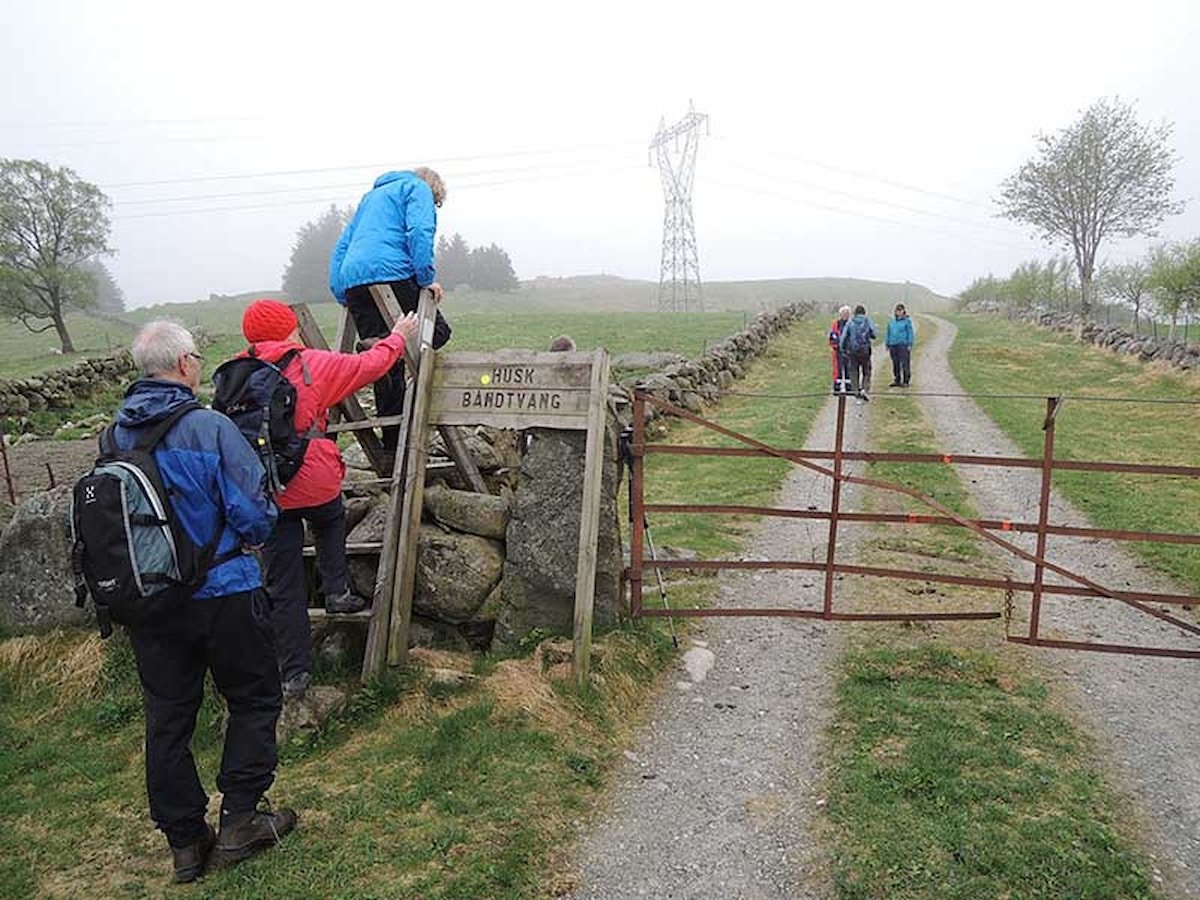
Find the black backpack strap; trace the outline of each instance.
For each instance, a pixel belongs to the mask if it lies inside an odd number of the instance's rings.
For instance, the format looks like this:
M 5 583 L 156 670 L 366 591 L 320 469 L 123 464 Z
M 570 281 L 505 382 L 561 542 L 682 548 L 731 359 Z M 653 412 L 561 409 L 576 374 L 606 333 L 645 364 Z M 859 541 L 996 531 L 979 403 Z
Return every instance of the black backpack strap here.
M 182 417 L 191 411 L 204 408 L 199 402 L 193 400 L 184 403 L 177 407 L 166 417 L 144 431 L 134 445 L 134 449 L 149 452 L 156 446 Z

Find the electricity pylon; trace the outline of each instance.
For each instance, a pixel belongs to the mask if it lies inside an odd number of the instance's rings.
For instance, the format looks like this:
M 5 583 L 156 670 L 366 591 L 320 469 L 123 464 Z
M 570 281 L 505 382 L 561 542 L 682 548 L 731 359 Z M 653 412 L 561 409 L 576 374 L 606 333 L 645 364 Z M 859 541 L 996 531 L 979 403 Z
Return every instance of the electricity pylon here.
M 689 111 L 682 119 L 668 127 L 663 118 L 649 148 L 657 157 L 664 193 L 665 206 L 661 265 L 657 304 L 658 311 L 703 311 L 699 266 L 691 199 L 696 157 L 701 125 L 707 133 L 708 116 L 695 111 L 693 104 L 689 101 Z

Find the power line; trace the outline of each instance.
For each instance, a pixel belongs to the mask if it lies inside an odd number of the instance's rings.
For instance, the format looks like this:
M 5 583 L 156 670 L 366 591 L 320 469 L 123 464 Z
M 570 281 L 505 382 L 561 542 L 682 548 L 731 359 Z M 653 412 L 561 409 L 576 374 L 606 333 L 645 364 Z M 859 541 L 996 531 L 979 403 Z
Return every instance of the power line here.
M 976 228 L 990 229 L 1013 237 L 1017 236 L 1013 229 L 991 222 L 985 222 L 967 219 L 904 204 L 869 195 L 827 187 L 805 180 L 763 171 L 742 168 L 744 173 L 775 181 L 782 181 L 802 187 L 852 199 L 871 203 Z
M 369 189 L 361 180 L 346 183 L 299 186 L 227 192 L 216 194 L 197 194 L 174 197 L 154 197 L 138 200 L 118 200 L 113 202 L 113 206 L 124 206 L 220 199 L 228 199 L 247 196 L 262 196 L 324 190 L 356 189 L 362 191 Z M 526 172 L 549 173 L 558 170 L 577 170 L 581 168 L 591 171 L 598 167 L 603 168 L 606 160 L 589 160 L 574 164 L 565 164 L 550 166 L 531 166 L 498 168 L 461 172 L 447 172 L 445 178 L 450 179 L 469 178 L 490 175 L 505 175 Z M 450 188 L 471 186 L 453 181 Z
M 775 200 L 876 221 L 912 229 L 916 229 L 963 239 L 963 235 L 921 223 L 889 218 L 833 205 L 820 203 L 775 192 L 763 190 L 755 186 L 713 179 L 712 183 L 728 188 L 760 195 Z M 968 236 L 971 241 L 981 242 L 1028 251 L 1028 247 L 1005 241 L 979 236 Z
M 958 203 L 991 210 L 992 206 L 988 203 L 910 184 L 885 177 L 839 166 L 789 153 L 763 149 L 757 142 L 754 147 L 755 153 L 774 156 L 861 179 L 873 181 L 893 187 Z M 723 142 L 736 143 L 738 139 L 719 136 L 715 139 Z
M 179 210 L 159 211 L 121 214 L 111 217 L 120 221 L 136 219 L 179 216 L 266 209 L 300 205 L 311 205 L 343 202 L 348 199 L 344 195 L 333 197 L 318 197 L 277 201 L 265 203 Z M 456 190 L 467 191 L 475 189 L 506 186 L 544 180 L 551 180 L 577 177 L 584 174 L 593 174 L 595 170 L 563 173 L 555 175 L 541 175 L 479 182 L 461 185 Z M 626 166 L 606 167 L 603 171 L 610 172 L 644 171 L 644 166 L 631 164 Z
M 696 112 L 689 101 L 689 110 L 680 120 L 669 127 L 663 118 L 648 148 L 657 158 L 665 201 L 661 264 L 657 303 L 659 311 L 703 311 L 697 247 L 691 198 L 701 126 L 708 127 L 708 115 Z
M 142 187 L 212 181 L 221 181 L 354 171 L 367 169 L 376 170 L 398 169 L 416 163 L 398 164 L 396 160 L 392 161 L 303 169 L 263 171 L 251 173 L 212 175 L 202 175 L 134 182 L 117 182 L 98 185 L 104 189 Z M 532 149 L 442 157 L 437 157 L 437 164 L 482 160 L 569 153 L 595 149 L 619 147 L 632 150 L 639 145 L 628 142 L 582 145 L 571 147 Z

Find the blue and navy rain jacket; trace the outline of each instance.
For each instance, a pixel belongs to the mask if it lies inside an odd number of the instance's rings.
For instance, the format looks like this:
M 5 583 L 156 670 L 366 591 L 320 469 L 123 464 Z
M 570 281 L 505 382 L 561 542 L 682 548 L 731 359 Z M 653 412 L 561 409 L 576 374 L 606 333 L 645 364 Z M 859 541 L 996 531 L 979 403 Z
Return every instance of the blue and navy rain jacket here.
M 419 286 L 426 287 L 436 280 L 434 249 L 437 217 L 432 188 L 411 171 L 397 171 L 383 174 L 375 181 L 373 189 L 363 196 L 351 221 L 344 230 L 333 252 L 330 267 L 330 290 L 339 302 L 344 303 L 346 291 L 356 286 L 406 280 L 414 276 Z
M 223 519 L 225 524 L 215 553 L 219 556 L 245 545 L 261 545 L 272 534 L 278 512 L 263 490 L 265 475 L 260 459 L 234 424 L 225 416 L 206 408 L 188 413 L 175 423 L 155 450 L 155 458 L 181 527 L 198 547 L 209 543 Z M 165 418 L 179 405 L 196 400 L 192 391 L 183 384 L 145 377 L 131 384 L 116 418 L 114 441 L 122 449 L 132 449 L 139 437 L 139 430 Z M 260 567 L 254 556 L 239 555 L 213 568 L 194 597 L 208 598 L 248 591 L 262 586 Z

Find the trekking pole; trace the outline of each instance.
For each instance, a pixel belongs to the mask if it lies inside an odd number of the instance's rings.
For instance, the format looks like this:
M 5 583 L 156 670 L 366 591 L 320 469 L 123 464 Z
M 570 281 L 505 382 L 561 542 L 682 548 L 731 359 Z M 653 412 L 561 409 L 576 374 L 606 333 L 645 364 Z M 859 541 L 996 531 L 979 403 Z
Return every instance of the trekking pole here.
M 669 614 L 671 610 L 661 569 L 658 564 L 657 555 L 648 518 L 643 510 L 642 521 L 652 564 L 653 563 L 661 601 Z M 619 439 L 620 454 L 629 471 L 633 465 L 632 442 L 632 426 L 627 426 L 622 429 Z M 632 478 L 627 476 L 629 499 L 629 520 L 632 526 L 634 511 Z M 668 620 L 673 646 L 678 649 L 679 643 L 673 616 L 668 616 Z

